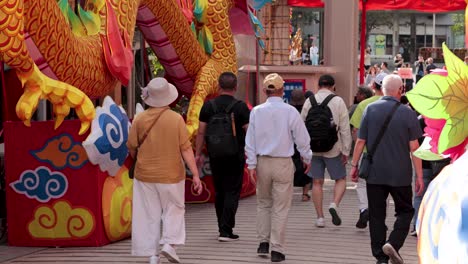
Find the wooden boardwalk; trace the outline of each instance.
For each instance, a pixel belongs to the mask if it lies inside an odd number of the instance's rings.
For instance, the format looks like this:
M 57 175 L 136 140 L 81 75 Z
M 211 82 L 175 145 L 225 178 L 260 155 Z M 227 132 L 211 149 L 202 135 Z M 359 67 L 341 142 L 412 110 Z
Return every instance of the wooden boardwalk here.
M 314 264 L 324 263 L 328 264 L 335 263 L 351 264 L 376 263 L 371 254 L 368 229 L 359 230 L 354 227 L 357 217 L 357 198 L 353 183 L 348 183 L 348 189 L 339 210 L 344 224 L 336 228 L 331 222 L 331 217 L 326 213 L 326 228 L 320 229 L 315 227 L 315 213 L 312 202 L 301 202 L 301 189 L 295 189 L 294 199 L 288 223 L 286 253 L 286 263 L 290 264 L 301 263 Z M 239 241 L 228 243 L 217 242 L 217 230 L 216 219 L 213 204 L 199 204 L 187 205 L 186 217 L 187 235 L 186 246 L 178 248 L 178 254 L 184 264 L 270 263 L 269 259 L 264 259 L 256 257 L 256 249 L 258 245 L 255 228 L 256 206 L 256 197 L 249 197 L 241 201 L 238 212 L 235 232 L 241 236 Z M 33 249 L 17 248 L 4 246 L 0 248 L 0 259 L 7 260 L 3 263 L 100 263 L 148 263 L 147 258 L 131 257 L 130 252 L 130 239 L 98 248 L 37 248 Z M 416 238 L 408 237 L 401 253 L 407 264 L 414 264 L 418 263 L 416 251 Z M 327 180 L 325 193 L 324 208 L 328 208 L 333 190 L 333 183 Z M 390 202 L 387 215 L 389 216 L 387 225 L 392 228 L 394 204 Z M 164 258 L 162 263 L 169 263 Z

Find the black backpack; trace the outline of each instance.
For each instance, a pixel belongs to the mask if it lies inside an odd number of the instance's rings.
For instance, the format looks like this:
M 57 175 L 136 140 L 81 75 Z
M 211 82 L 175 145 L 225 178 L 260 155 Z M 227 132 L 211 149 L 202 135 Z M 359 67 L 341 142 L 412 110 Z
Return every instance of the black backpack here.
M 330 109 L 327 105 L 335 95 L 331 94 L 326 97 L 324 101 L 319 105 L 313 95 L 309 97 L 311 103 L 311 107 L 306 117 L 305 124 L 311 139 L 310 145 L 313 152 L 326 152 L 332 149 L 335 144 L 338 140 L 337 127 L 333 119 L 332 113 Z
M 239 146 L 238 141 L 236 135 L 236 129 L 234 115 L 231 111 L 234 106 L 240 101 L 235 100 L 229 105 L 228 105 L 224 111 L 218 111 L 214 100 L 211 100 L 210 103 L 213 109 L 214 115 L 210 118 L 206 128 L 205 139 L 209 156 L 214 158 L 227 157 L 238 155 L 239 151 Z

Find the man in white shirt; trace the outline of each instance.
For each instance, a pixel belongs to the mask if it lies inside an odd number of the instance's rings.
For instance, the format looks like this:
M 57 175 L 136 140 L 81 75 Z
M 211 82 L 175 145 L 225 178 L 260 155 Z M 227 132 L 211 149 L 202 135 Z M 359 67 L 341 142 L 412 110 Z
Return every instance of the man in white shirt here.
M 257 252 L 259 256 L 268 256 L 270 243 L 271 245 L 271 262 L 280 262 L 285 260 L 284 250 L 286 225 L 288 213 L 291 206 L 293 190 L 293 180 L 295 167 L 291 158 L 294 153 L 294 144 L 296 144 L 305 165 L 306 174 L 310 168 L 310 162 L 312 155 L 310 148 L 310 138 L 306 128 L 297 110 L 282 100 L 284 81 L 277 73 L 271 73 L 264 80 L 264 91 L 268 97 L 266 102 L 253 108 L 250 114 L 250 123 L 247 131 L 245 147 L 250 178 L 254 182 L 257 177 L 257 231 L 260 242 Z
M 352 139 L 350 130 L 348 110 L 345 103 L 342 98 L 338 96 L 334 96 L 327 104 L 332 114 L 332 122 L 335 123 L 337 131 L 337 141 L 329 151 L 325 152 L 315 152 L 311 164 L 311 169 L 310 174 L 313 179 L 312 197 L 317 214 L 316 227 L 325 227 L 323 208 L 323 195 L 324 173 L 326 168 L 330 175 L 331 179 L 335 180 L 334 197 L 333 201 L 329 207 L 329 211 L 332 217 L 332 223 L 335 225 L 341 225 L 341 220 L 338 214 L 338 207 L 344 195 L 346 188 L 346 171 L 345 167 L 351 148 Z M 316 103 L 321 104 L 330 95 L 334 95 L 335 86 L 335 82 L 333 77 L 329 75 L 322 75 L 319 79 L 319 89 L 315 96 Z M 301 118 L 305 121 L 312 106 L 310 97 L 305 103 L 301 112 Z

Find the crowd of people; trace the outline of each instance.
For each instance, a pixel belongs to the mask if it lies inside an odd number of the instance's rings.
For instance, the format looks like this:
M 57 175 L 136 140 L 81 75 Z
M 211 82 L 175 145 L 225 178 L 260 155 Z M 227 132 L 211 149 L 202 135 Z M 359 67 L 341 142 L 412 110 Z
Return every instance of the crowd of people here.
M 323 189 L 325 169 L 334 182 L 333 200 L 327 208 L 333 225 L 341 226 L 340 204 L 346 190 L 347 177 L 356 182 L 358 199 L 356 228 L 364 229 L 369 225 L 372 254 L 379 263 L 404 263 L 399 253 L 409 232 L 426 186 L 435 175 L 430 163 L 423 165 L 420 159 L 412 154 L 417 148 L 422 137 L 422 125 L 415 111 L 400 102 L 405 86 L 400 76 L 370 67 L 374 76 L 369 87 L 359 86 L 354 105 L 348 108 L 343 99 L 335 94 L 335 80 L 330 74 L 319 77 L 317 93 L 293 90 L 289 105 L 283 101 L 284 82 L 281 76 L 275 73 L 267 75 L 263 81 L 263 91 L 267 97 L 266 101 L 250 110 L 244 102 L 234 98 L 237 88 L 237 76 L 229 71 L 221 74 L 218 81 L 219 96 L 206 102 L 201 110 L 194 154 L 181 116 L 168 108 L 177 97 L 177 90 L 163 78 L 154 78 L 143 91 L 143 98 L 149 108 L 135 118 L 129 137 L 128 145 L 131 155 L 136 158 L 133 198 L 132 255 L 149 256 L 151 264 L 160 263 L 160 254 L 173 263 L 180 263 L 175 248 L 185 242 L 184 202 L 185 162 L 193 175 L 192 179 L 194 192 L 202 192 L 197 166 L 203 165 L 202 149 L 206 147 L 211 166 L 215 190 L 215 209 L 218 222 L 218 241 L 223 242 L 237 241 L 239 237 L 234 231 L 245 164 L 248 168 L 249 178 L 257 187 L 257 255 L 270 257 L 272 262 L 281 262 L 286 259 L 285 242 L 288 214 L 292 204 L 293 186 L 303 187 L 303 201 L 309 201 L 310 189 L 317 216 L 315 223 L 317 228 L 324 228 L 326 224 L 323 208 Z M 385 223 L 388 194 L 394 199 L 396 220 L 388 237 Z M 388 166 L 396 162 L 400 166 Z M 415 192 L 413 205 L 413 183 Z M 348 174 L 347 165 L 352 167 Z
M 433 58 L 429 57 L 425 60 L 423 56 L 419 55 L 417 60 L 412 64 L 404 61 L 402 54 L 397 54 L 393 59 L 393 71 L 389 71 L 389 66 L 387 62 L 383 62 L 371 65 L 370 47 L 367 47 L 365 54 L 364 65 L 365 69 L 364 78 L 364 83 L 360 83 L 360 76 L 357 77 L 358 85 L 363 85 L 371 88 L 376 76 L 380 73 L 384 73 L 388 74 L 391 73 L 395 74 L 399 74 L 398 69 L 403 68 L 407 68 L 411 69 L 412 74 L 412 78 L 403 79 L 405 92 L 409 91 L 413 88 L 414 84 L 418 83 L 421 78 L 426 75 L 431 73 L 434 70 L 438 68 L 434 63 Z M 359 67 L 358 72 L 359 74 Z

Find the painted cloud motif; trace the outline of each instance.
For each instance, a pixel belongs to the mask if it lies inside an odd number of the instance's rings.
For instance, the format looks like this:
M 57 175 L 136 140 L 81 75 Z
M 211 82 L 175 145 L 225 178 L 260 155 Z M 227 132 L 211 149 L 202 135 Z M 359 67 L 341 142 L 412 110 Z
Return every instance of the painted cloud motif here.
M 60 135 L 53 137 L 47 141 L 41 149 L 30 152 L 35 158 L 42 162 L 46 162 L 55 168 L 55 169 L 60 170 L 69 167 L 73 169 L 78 169 L 82 167 L 88 160 L 85 150 L 79 142 L 75 142 L 70 134 L 65 133 Z
M 50 205 L 43 205 L 36 208 L 34 212 L 34 217 L 28 225 L 28 231 L 32 237 L 42 239 L 82 239 L 88 237 L 95 229 L 96 223 L 95 218 L 91 211 L 85 207 L 73 206 L 67 200 L 59 200 Z
M 68 182 L 66 176 L 60 172 L 52 172 L 48 167 L 41 166 L 33 170 L 27 170 L 22 173 L 17 181 L 15 181 L 10 184 L 11 188 L 18 193 L 26 195 L 29 198 L 38 200 L 39 202 L 46 203 L 52 199 L 56 199 L 62 197 L 66 192 L 68 188 Z
M 91 163 L 99 166 L 102 171 L 107 171 L 111 176 L 115 176 L 123 164 L 128 154 L 128 150 L 126 146 L 130 125 L 130 123 L 125 111 L 122 107 L 117 105 L 108 95 L 104 100 L 102 107 L 97 107 L 96 112 L 96 116 L 92 123 L 91 132 L 87 139 L 82 143 L 88 155 L 88 157 Z

